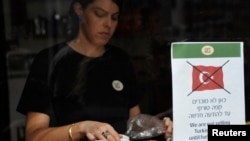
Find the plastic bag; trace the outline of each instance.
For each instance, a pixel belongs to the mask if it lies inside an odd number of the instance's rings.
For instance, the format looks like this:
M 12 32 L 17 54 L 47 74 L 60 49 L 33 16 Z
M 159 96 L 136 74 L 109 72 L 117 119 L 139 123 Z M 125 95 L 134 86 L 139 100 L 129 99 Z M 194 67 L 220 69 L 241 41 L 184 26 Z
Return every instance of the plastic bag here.
M 127 135 L 133 140 L 139 140 L 143 139 L 152 138 L 160 135 L 164 133 L 165 133 L 166 129 L 164 125 L 162 120 L 161 120 L 157 117 L 145 114 L 140 114 L 135 117 L 129 120 L 127 124 L 127 130 L 126 135 Z

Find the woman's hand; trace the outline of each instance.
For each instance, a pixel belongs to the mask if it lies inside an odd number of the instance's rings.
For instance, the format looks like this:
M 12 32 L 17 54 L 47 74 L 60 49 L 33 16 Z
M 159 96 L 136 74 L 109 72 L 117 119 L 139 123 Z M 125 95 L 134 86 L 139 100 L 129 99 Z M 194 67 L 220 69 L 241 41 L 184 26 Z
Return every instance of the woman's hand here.
M 101 122 L 93 121 L 84 121 L 82 125 L 83 130 L 84 129 L 86 137 L 91 141 L 98 140 L 104 140 L 115 141 L 119 141 L 121 139 L 121 135 L 115 131 L 113 127 L 109 124 Z
M 172 138 L 173 130 L 173 124 L 172 120 L 168 117 L 164 117 L 163 119 L 165 127 L 166 127 L 165 137 L 168 141 L 169 138 Z

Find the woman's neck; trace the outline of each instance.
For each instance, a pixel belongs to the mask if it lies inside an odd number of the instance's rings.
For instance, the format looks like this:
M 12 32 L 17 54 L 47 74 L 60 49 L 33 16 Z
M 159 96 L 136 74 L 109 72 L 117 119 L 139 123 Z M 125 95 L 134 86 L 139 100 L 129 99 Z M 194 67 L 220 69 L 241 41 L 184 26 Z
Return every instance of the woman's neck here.
M 69 46 L 74 50 L 79 53 L 89 57 L 99 57 L 103 55 L 105 51 L 105 47 L 101 46 L 96 46 L 92 44 L 91 44 L 88 42 L 78 38 L 77 38 L 73 40 L 68 43 Z

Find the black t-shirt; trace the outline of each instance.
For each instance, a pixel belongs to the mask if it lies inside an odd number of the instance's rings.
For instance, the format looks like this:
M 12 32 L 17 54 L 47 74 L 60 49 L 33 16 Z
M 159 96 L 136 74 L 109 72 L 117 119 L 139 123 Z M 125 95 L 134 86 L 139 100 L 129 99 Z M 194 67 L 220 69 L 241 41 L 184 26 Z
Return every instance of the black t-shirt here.
M 126 126 L 129 114 L 129 109 L 139 103 L 141 96 L 137 91 L 136 82 L 136 77 L 134 71 L 133 66 L 127 53 L 120 48 L 109 45 L 106 46 L 106 51 L 103 56 L 95 58 L 90 58 L 76 52 L 65 43 L 61 43 L 49 48 L 47 48 L 38 53 L 34 59 L 20 100 L 17 107 L 17 111 L 24 114 L 30 111 L 44 113 L 49 115 L 51 120 L 50 122 L 51 126 L 59 126 L 79 121 L 88 120 L 95 120 L 110 123 L 118 132 L 123 133 L 126 131 Z

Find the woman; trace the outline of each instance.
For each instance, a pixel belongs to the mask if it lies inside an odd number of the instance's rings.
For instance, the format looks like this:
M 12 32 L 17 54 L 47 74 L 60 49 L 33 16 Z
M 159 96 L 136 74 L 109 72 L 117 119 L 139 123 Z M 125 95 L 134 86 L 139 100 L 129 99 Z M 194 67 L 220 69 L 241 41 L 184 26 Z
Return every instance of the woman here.
M 141 96 L 136 91 L 136 85 L 135 76 L 132 65 L 127 54 L 119 48 L 107 44 L 114 33 L 118 23 L 119 13 L 119 0 L 73 0 L 71 7 L 75 17 L 77 18 L 77 34 L 68 42 L 58 44 L 43 50 L 35 57 L 20 100 L 17 109 L 21 113 L 27 115 L 26 128 L 26 141 L 76 141 L 84 139 L 91 140 L 100 140 L 119 141 L 126 130 L 126 124 L 128 119 L 137 115 L 141 112 L 138 104 Z M 172 122 L 168 117 L 165 123 L 167 128 L 166 137 L 171 136 L 172 130 Z

